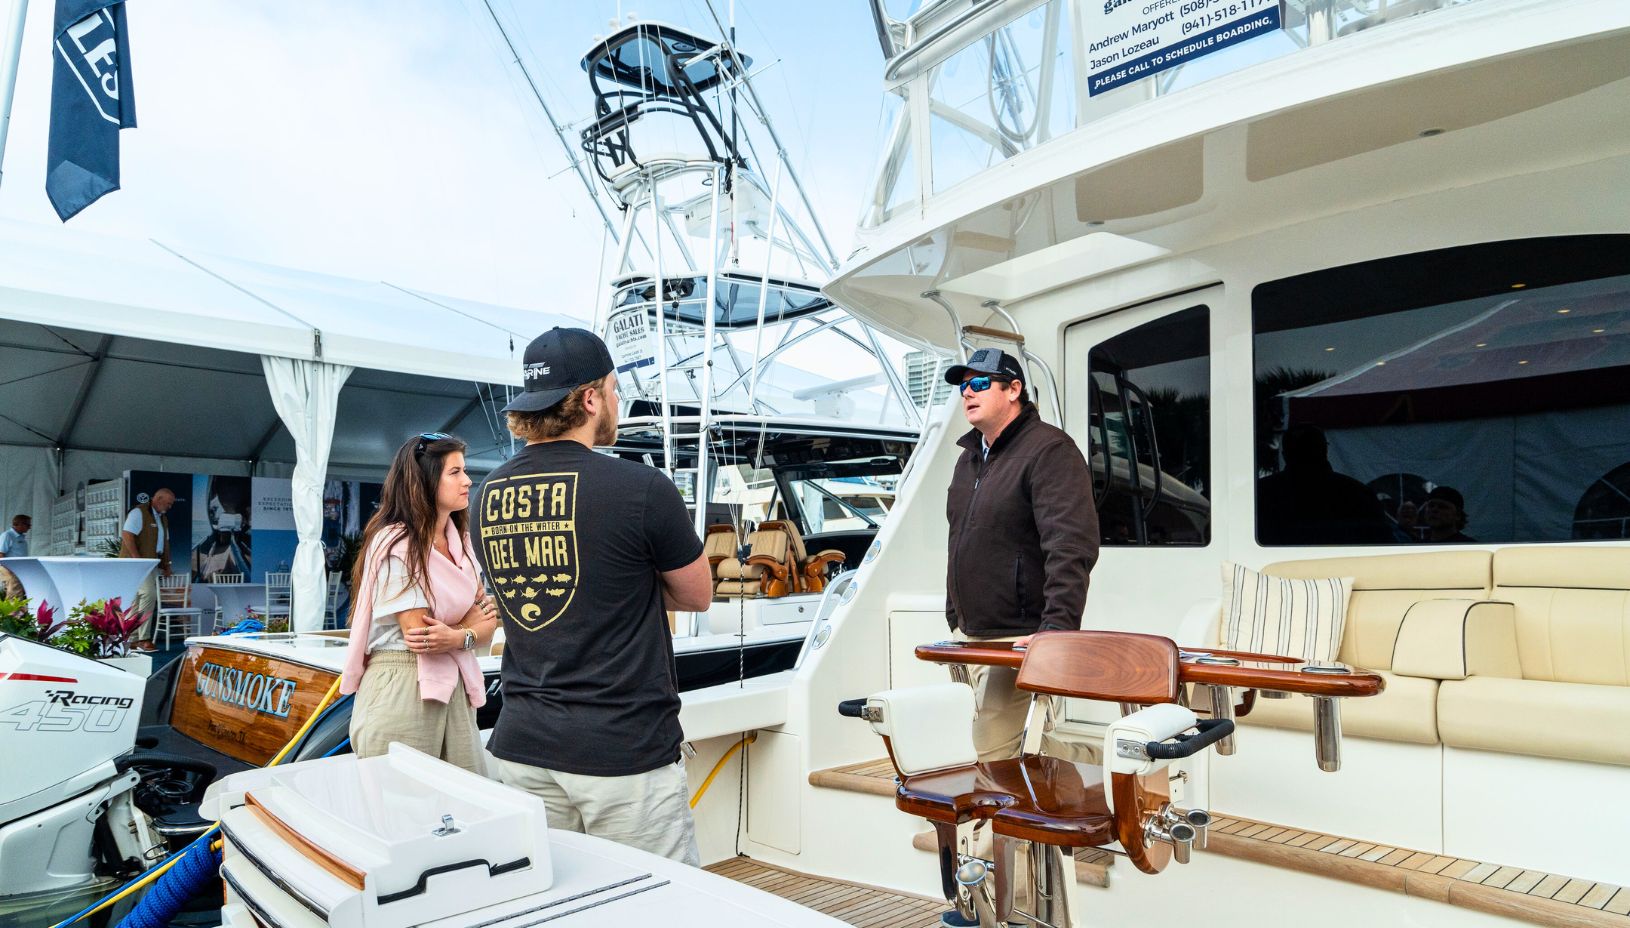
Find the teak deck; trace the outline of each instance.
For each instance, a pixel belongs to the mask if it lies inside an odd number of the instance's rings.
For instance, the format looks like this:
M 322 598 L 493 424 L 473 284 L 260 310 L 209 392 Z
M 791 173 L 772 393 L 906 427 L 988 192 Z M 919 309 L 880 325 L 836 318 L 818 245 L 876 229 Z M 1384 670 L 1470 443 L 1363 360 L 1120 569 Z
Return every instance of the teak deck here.
M 706 866 L 707 871 L 782 897 L 860 928 L 938 928 L 945 903 L 853 883 L 811 876 L 779 868 L 744 857 L 737 857 Z
M 1541 925 L 1592 928 L 1630 928 L 1630 888 L 1517 867 L 1434 854 L 1216 814 L 1205 853 L 1219 854 L 1426 898 L 1468 909 L 1515 918 Z M 885 757 L 880 759 L 812 772 L 808 781 L 813 785 L 893 798 L 893 767 Z M 1106 859 L 1086 861 L 1077 852 L 1077 881 L 1095 885 L 1107 885 Z

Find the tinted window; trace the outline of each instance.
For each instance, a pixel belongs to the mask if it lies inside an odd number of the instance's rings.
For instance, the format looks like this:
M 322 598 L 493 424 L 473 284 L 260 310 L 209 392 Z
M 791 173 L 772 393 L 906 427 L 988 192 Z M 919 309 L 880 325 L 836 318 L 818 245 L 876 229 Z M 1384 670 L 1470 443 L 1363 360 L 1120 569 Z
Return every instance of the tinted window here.
M 1209 539 L 1210 477 L 1210 403 L 1209 310 L 1203 305 L 1167 315 L 1125 332 L 1094 347 L 1089 354 L 1089 440 L 1091 468 L 1104 545 L 1205 545 Z
M 1253 296 L 1258 541 L 1266 545 L 1534 542 L 1626 537 L 1625 466 L 1630 460 L 1630 236 L 1581 236 L 1485 244 L 1399 257 L 1313 273 L 1258 286 Z

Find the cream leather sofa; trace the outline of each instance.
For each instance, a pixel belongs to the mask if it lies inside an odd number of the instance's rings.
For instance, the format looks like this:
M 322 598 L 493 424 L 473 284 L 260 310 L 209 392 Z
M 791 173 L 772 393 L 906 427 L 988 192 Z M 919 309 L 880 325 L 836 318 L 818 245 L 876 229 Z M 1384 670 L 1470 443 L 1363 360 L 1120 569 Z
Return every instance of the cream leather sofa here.
M 1353 576 L 1355 581 L 1338 660 L 1383 673 L 1387 689 L 1377 697 L 1343 701 L 1343 733 L 1359 737 L 1630 766 L 1630 741 L 1614 734 L 1630 731 L 1630 547 L 1558 546 L 1456 551 L 1278 562 L 1262 570 L 1273 576 L 1301 578 Z M 1242 724 L 1301 730 L 1312 729 L 1312 700 L 1294 698 L 1259 701 Z

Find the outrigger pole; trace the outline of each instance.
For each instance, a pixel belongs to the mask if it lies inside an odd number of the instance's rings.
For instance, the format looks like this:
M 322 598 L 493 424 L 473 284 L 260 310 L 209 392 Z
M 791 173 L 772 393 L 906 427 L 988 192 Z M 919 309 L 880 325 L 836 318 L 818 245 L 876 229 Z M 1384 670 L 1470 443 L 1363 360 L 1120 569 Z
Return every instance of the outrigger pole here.
M 28 0 L 12 0 L 12 14 L 3 55 L 0 59 L 0 179 L 3 179 L 3 164 L 15 87 L 18 71 Z
M 569 143 L 561 126 L 554 117 L 544 97 L 522 59 L 490 0 L 482 0 L 511 54 L 514 62 L 519 68 L 563 149 L 574 172 L 582 183 L 614 242 L 621 244 L 618 230 L 603 205 L 595 187 L 582 166 L 582 162 Z M 0 143 L 3 143 L 3 128 L 0 128 Z M 20 0 L 25 6 L 27 0 Z

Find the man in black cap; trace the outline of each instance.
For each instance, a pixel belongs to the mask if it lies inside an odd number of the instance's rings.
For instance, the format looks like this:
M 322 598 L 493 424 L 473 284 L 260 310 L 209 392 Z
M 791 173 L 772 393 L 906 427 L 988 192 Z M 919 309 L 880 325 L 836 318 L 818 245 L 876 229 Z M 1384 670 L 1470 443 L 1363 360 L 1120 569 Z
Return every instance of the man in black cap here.
M 1012 355 L 987 347 L 947 370 L 945 380 L 959 387 L 964 413 L 973 428 L 957 442 L 964 449 L 955 466 L 948 494 L 949 545 L 947 587 L 947 622 L 955 634 L 970 640 L 1015 640 L 1022 645 L 1037 631 L 1075 629 L 1081 626 L 1090 573 L 1099 551 L 1099 529 L 1088 465 L 1074 441 L 1062 430 L 1042 421 L 1026 390 L 1024 369 Z M 1004 668 L 974 668 L 973 682 L 978 710 L 973 737 L 981 761 L 1018 756 L 1028 702 L 1015 688 L 1016 671 Z M 1069 753 L 1055 742 L 1052 753 Z
M 1468 521 L 1463 495 L 1457 489 L 1439 484 L 1430 491 L 1419 512 L 1419 520 L 1426 530 L 1424 541 L 1428 543 L 1475 543 L 1475 539 L 1463 533 Z
M 532 341 L 524 353 L 523 392 L 505 408 L 509 429 L 528 444 L 488 476 L 474 505 L 476 551 L 496 592 L 505 630 L 502 675 L 503 708 L 489 743 L 502 781 L 543 798 L 550 826 L 592 834 L 695 865 L 698 861 L 682 746 L 673 648 L 664 609 L 702 611 L 711 603 L 711 575 L 689 514 L 674 484 L 658 469 L 597 453 L 592 449 L 615 441 L 618 395 L 612 359 L 602 340 L 586 330 L 555 328 Z

